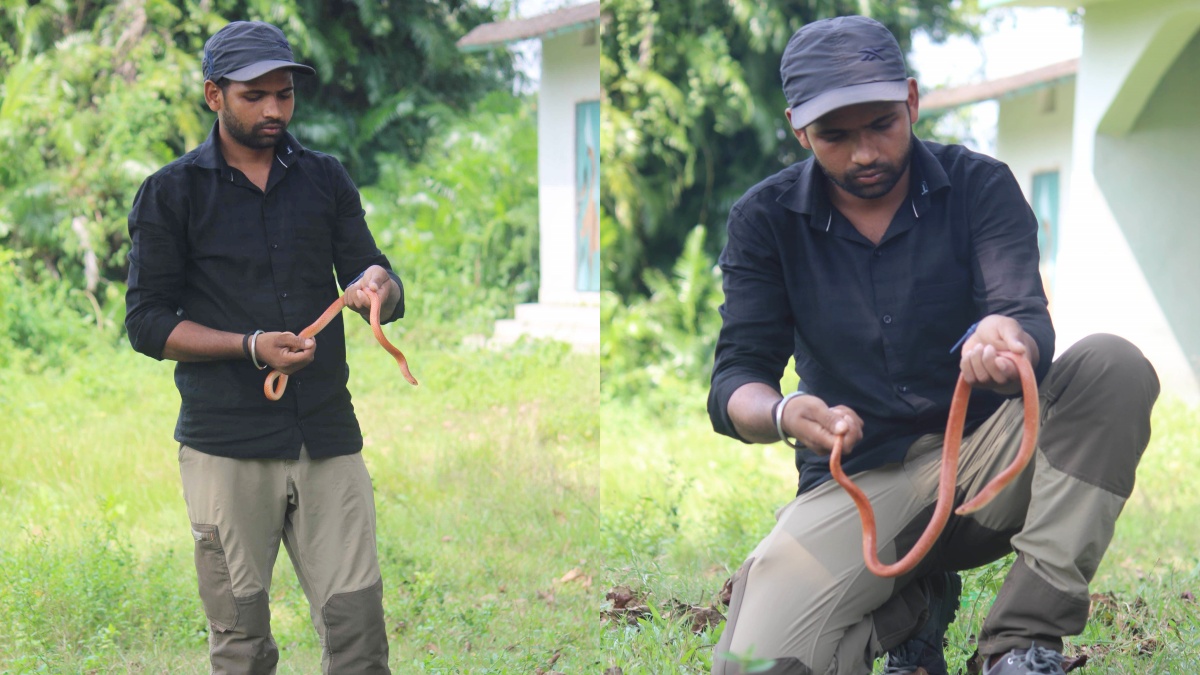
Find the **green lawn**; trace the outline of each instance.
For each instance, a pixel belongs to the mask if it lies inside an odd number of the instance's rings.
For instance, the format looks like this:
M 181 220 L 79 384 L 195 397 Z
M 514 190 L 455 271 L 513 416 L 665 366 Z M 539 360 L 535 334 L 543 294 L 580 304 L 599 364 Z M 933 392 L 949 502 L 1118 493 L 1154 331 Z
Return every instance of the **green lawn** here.
M 712 433 L 704 408 L 704 392 L 698 389 L 683 397 L 680 412 L 667 415 L 647 413 L 648 404 L 604 403 L 602 416 L 603 444 L 600 491 L 606 539 L 628 545 L 611 548 L 604 582 L 606 586 L 626 585 L 661 615 L 642 620 L 634 627 L 613 620 L 604 631 L 604 663 L 622 668 L 624 674 L 708 673 L 720 627 L 693 634 L 689 620 L 670 617 L 667 610 L 679 604 L 707 606 L 713 604 L 724 581 L 774 523 L 773 512 L 793 497 L 796 479 L 791 450 L 781 445 L 748 446 Z M 1066 652 L 1090 656 L 1084 673 L 1200 673 L 1200 611 L 1191 596 L 1200 594 L 1200 534 L 1193 520 L 1200 511 L 1200 486 L 1191 478 L 1200 459 L 1200 417 L 1195 409 L 1166 399 L 1155 408 L 1153 439 L 1139 470 L 1137 487 L 1118 523 L 1115 538 L 1093 584 L 1093 593 L 1112 594 L 1098 605 L 1084 634 L 1071 640 Z M 974 650 L 973 640 L 1011 559 L 967 574 L 959 620 L 951 628 L 947 653 L 952 673 L 963 667 Z
M 596 516 L 599 376 L 596 356 L 573 355 L 558 345 L 522 345 L 505 352 L 422 349 L 419 335 L 399 339 L 422 386 L 412 389 L 363 326 L 357 326 L 350 337 L 351 389 L 366 438 L 365 456 L 374 480 L 393 669 L 397 672 L 532 673 L 539 668 L 582 673 L 598 661 L 598 520 Z M 205 622 L 196 591 L 189 530 L 180 488 L 172 431 L 178 402 L 169 366 L 127 351 L 99 350 L 93 358 L 41 376 L 7 372 L 0 376 L 0 463 L 0 570 L 0 672 L 106 672 L 207 673 Z M 280 673 L 316 673 L 320 654 L 305 602 L 285 552 L 281 551 L 272 592 L 273 625 L 281 651 Z
M 601 404 L 598 360 L 551 345 L 522 345 L 506 352 L 421 348 L 437 341 L 409 332 L 398 339 L 422 385 L 409 387 L 364 327 L 354 322 L 350 338 L 351 387 L 367 439 L 366 458 L 374 478 L 393 670 L 398 673 L 600 673 L 617 666 L 625 674 L 707 673 L 721 625 L 694 633 L 684 606 L 710 606 L 728 575 L 772 524 L 772 512 L 790 498 L 796 482 L 790 452 L 781 446 L 745 446 L 710 432 L 702 389 L 662 392 L 651 401 Z M 205 623 L 196 593 L 188 530 L 171 436 L 178 402 L 169 367 L 127 351 L 97 348 L 90 356 L 43 374 L 0 370 L 0 514 L 0 673 L 207 673 Z M 1092 657 L 1084 673 L 1200 673 L 1200 621 L 1192 595 L 1200 590 L 1200 535 L 1190 524 L 1200 509 L 1200 487 L 1188 479 L 1200 458 L 1200 424 L 1195 410 L 1164 400 L 1155 411 L 1153 440 L 1139 471 L 1139 482 L 1092 590 L 1108 595 L 1070 651 Z M 281 673 L 314 673 L 320 656 L 303 597 L 284 553 L 272 593 L 273 622 L 282 653 Z M 973 650 L 971 642 L 1004 569 L 997 564 L 968 576 L 961 618 L 951 630 L 948 657 L 957 670 Z M 612 611 L 606 593 L 625 585 L 648 607 L 640 619 Z

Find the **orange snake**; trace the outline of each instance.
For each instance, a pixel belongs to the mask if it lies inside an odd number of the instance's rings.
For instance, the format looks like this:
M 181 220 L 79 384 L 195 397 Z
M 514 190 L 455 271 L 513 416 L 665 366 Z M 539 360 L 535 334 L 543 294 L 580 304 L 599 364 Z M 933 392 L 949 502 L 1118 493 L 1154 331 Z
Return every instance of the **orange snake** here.
M 833 477 L 849 494 L 857 507 L 863 526 L 863 553 L 867 568 L 879 577 L 896 577 L 911 571 L 929 552 L 949 520 L 956 485 L 959 453 L 971 387 L 960 374 L 952 399 L 944 440 L 938 497 L 931 521 L 912 549 L 900 560 L 888 566 L 880 562 L 876 549 L 876 527 L 874 513 L 868 498 L 845 474 L 841 466 L 844 433 L 837 435 L 830 458 L 830 469 Z M 1009 352 L 998 353 L 1018 366 L 1024 400 L 1024 424 L 1022 441 L 1016 457 L 1010 466 L 998 474 L 972 499 L 954 511 L 959 515 L 966 515 L 979 510 L 997 496 L 1027 465 L 1034 453 L 1039 423 L 1039 407 L 1036 381 L 1031 365 L 1026 357 Z
M 388 341 L 380 326 L 380 301 L 376 292 L 368 287 L 361 289 L 370 298 L 370 324 L 375 337 L 382 347 L 390 353 L 397 362 L 406 380 L 414 386 L 418 384 L 416 378 L 412 375 L 402 352 Z M 324 328 L 345 306 L 345 295 L 336 300 L 318 319 L 299 333 L 300 338 L 313 337 Z M 272 368 L 264 383 L 264 395 L 272 401 L 279 401 L 286 390 L 288 375 Z

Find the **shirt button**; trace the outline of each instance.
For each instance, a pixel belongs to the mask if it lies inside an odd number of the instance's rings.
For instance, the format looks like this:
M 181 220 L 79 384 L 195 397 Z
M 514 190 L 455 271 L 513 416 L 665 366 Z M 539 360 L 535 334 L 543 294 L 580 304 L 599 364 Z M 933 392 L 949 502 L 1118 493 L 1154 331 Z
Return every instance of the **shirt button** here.
M 893 321 L 893 317 L 890 315 L 886 314 L 882 317 L 883 323 L 887 324 L 891 324 Z
M 289 295 L 285 292 L 283 293 L 281 293 L 280 296 L 282 298 L 287 298 L 288 296 Z
M 902 393 L 908 393 L 910 388 L 906 385 L 899 385 L 898 390 Z
M 278 244 L 272 244 L 271 247 L 273 249 L 278 249 Z
M 876 249 L 873 253 L 874 256 L 878 258 L 882 256 L 882 251 L 878 249 Z

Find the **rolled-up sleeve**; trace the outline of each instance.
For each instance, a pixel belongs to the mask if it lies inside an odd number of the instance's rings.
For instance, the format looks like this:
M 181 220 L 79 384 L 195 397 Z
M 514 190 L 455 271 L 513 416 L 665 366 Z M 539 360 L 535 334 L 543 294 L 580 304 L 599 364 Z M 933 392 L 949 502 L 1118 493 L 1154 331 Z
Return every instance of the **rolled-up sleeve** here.
M 984 181 L 977 193 L 979 197 L 972 208 L 973 236 L 974 296 L 981 315 L 997 314 L 1014 318 L 1037 344 L 1040 354 L 1035 370 L 1039 382 L 1048 371 L 1054 355 L 1055 335 L 1039 270 L 1038 223 L 1015 178 L 1007 166 L 999 165 Z
M 168 190 L 153 176 L 145 181 L 137 193 L 128 220 L 131 247 L 128 256 L 129 265 L 125 323 L 130 343 L 136 351 L 161 361 L 167 338 L 183 319 L 178 312 L 185 280 L 186 222 L 168 206 L 166 199 Z
M 334 263 L 339 284 L 344 289 L 356 281 L 371 265 L 378 265 L 384 268 L 400 290 L 400 298 L 391 317 L 381 317 L 381 323 L 387 323 L 402 318 L 405 312 L 405 295 L 403 283 L 385 255 L 380 251 L 367 225 L 360 195 L 352 180 L 342 165 L 335 162 L 333 170 L 332 182 L 336 189 L 337 220 L 334 230 Z
M 736 431 L 728 412 L 729 401 L 735 391 L 745 384 L 759 382 L 779 390 L 779 384 L 793 348 L 794 325 L 777 250 L 767 223 L 755 220 L 736 207 L 730 213 L 728 224 L 728 241 L 719 259 L 725 297 L 720 312 L 723 321 L 716 348 L 708 402 L 708 412 L 715 431 L 747 443 Z

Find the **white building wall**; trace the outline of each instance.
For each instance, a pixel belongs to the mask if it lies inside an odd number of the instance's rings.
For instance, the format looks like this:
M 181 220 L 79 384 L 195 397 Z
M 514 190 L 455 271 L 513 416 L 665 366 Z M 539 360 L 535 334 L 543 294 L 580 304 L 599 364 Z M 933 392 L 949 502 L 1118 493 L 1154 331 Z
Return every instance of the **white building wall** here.
M 1011 168 L 1027 198 L 1032 198 L 1032 178 L 1034 174 L 1049 171 L 1059 171 L 1061 184 L 1060 209 L 1065 213 L 1069 203 L 1069 187 L 1072 170 L 1072 130 L 1075 90 L 1074 81 L 1000 101 L 995 156 Z
M 1200 6 L 1196 0 L 1146 0 L 1142 2 L 1112 2 L 1089 5 L 1084 18 L 1084 40 L 1079 74 L 1076 81 L 1069 202 L 1064 211 L 1057 268 L 1054 316 L 1060 351 L 1089 333 L 1113 332 L 1135 342 L 1156 366 L 1165 393 L 1193 401 L 1200 401 L 1196 370 L 1186 356 L 1111 209 L 1105 192 L 1098 186 L 1094 170 L 1096 137 L 1102 122 L 1112 107 L 1122 105 L 1119 93 L 1130 99 L 1130 86 L 1153 88 L 1157 81 L 1145 82 L 1143 54 L 1154 53 L 1171 60 L 1186 46 L 1187 37 L 1173 54 L 1163 48 L 1165 37 L 1179 29 L 1181 13 L 1194 13 Z M 1181 185 L 1195 184 L 1194 160 L 1190 158 L 1178 166 L 1191 174 Z
M 1035 174 L 1057 171 L 1059 175 L 1059 212 L 1055 220 L 1056 235 L 1061 233 L 1063 215 L 1069 209 L 1072 166 L 1072 127 L 1074 108 L 1075 87 L 1072 81 L 1000 101 L 996 138 L 996 158 L 1007 163 L 1019 183 L 1027 201 L 1033 201 L 1033 178 Z M 1043 279 L 1051 304 L 1051 313 L 1055 313 L 1055 287 L 1057 278 L 1056 265 L 1043 257 Z
M 538 98 L 540 270 L 539 302 L 545 304 L 598 304 L 598 293 L 581 293 L 576 291 L 576 272 L 575 233 L 576 211 L 575 192 L 576 102 L 600 100 L 599 43 L 596 28 L 591 28 L 542 39 L 541 81 Z

